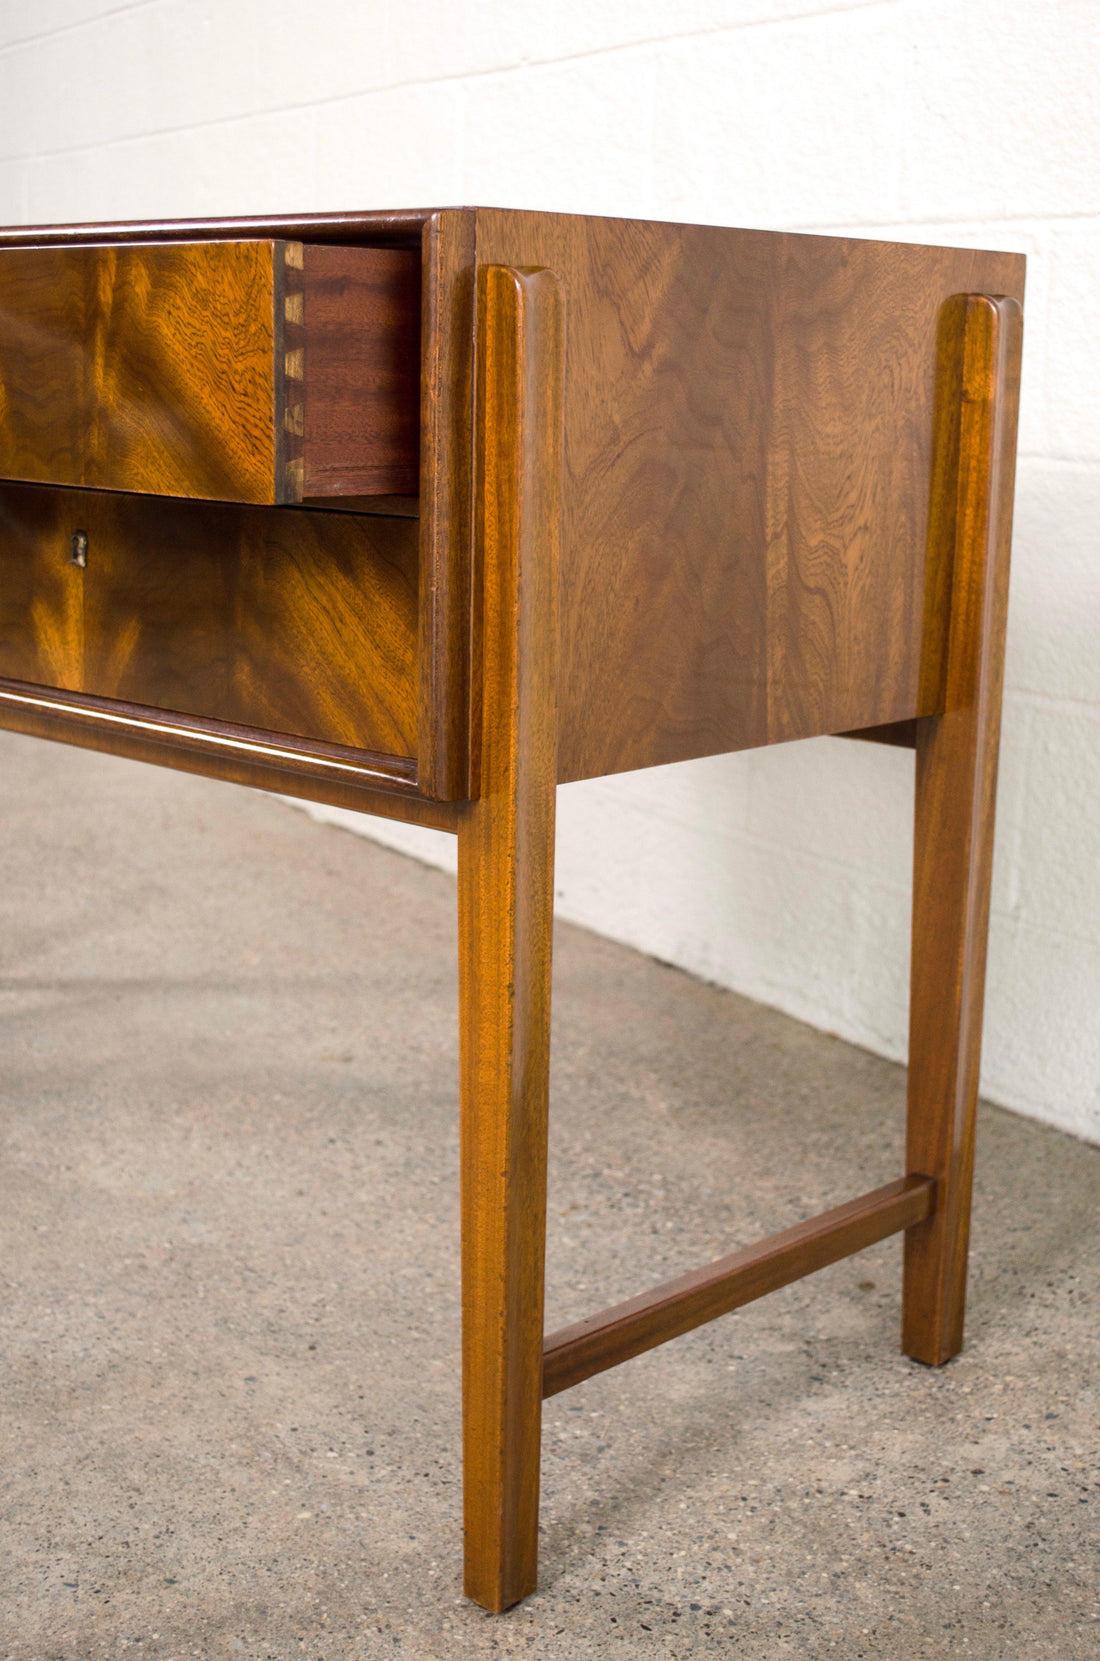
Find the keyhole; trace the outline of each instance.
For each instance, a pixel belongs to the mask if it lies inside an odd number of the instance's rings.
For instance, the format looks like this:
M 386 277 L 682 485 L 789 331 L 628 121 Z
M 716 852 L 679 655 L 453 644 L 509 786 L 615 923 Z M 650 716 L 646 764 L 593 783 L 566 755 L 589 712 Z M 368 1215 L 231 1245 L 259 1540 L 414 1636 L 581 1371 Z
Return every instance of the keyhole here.
M 88 541 L 87 534 L 83 531 L 79 530 L 73 533 L 71 541 L 71 562 L 74 566 L 85 568 L 87 564 L 87 557 Z

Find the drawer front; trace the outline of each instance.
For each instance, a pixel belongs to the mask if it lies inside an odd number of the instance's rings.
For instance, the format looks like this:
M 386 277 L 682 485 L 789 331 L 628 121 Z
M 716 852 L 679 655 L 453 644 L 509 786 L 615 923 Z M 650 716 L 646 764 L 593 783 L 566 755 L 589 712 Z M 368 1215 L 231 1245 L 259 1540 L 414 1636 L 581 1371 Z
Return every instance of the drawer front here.
M 417 744 L 417 520 L 320 511 L 253 508 L 7 484 L 0 486 L 0 676 L 396 757 L 414 758 Z M 73 536 L 86 538 L 86 566 L 73 565 Z
M 7 249 L 0 251 L 0 478 L 256 504 L 286 503 L 315 498 L 414 494 L 417 487 L 419 375 L 419 258 L 414 252 L 259 240 Z

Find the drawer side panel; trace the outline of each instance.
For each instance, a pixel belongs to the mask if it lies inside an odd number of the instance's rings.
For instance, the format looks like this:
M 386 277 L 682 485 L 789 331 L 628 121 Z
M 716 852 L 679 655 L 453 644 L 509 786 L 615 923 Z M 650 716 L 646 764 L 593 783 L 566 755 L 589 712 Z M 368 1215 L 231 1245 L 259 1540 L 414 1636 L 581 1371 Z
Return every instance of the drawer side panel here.
M 418 488 L 420 376 L 420 255 L 409 250 L 352 248 L 306 244 L 302 251 L 304 387 L 303 480 L 304 497 L 414 496 Z

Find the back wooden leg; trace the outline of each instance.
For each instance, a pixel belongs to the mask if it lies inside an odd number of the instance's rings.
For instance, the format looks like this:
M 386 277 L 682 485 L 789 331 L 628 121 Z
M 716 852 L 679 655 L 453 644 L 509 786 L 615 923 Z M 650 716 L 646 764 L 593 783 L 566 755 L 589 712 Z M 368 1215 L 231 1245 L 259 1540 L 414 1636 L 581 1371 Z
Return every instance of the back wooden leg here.
M 1020 353 L 1020 313 L 1015 301 L 958 295 L 946 307 L 941 340 L 937 457 L 932 510 L 930 570 L 940 598 L 950 609 L 945 648 L 934 666 L 944 713 L 917 722 L 915 843 L 907 1148 L 907 1170 L 937 1179 L 936 1205 L 930 1217 L 906 1232 L 902 1347 L 911 1357 L 933 1365 L 945 1362 L 962 1347 L 992 856 Z
M 542 1384 L 543 1304 L 556 741 L 556 568 L 560 494 L 562 324 L 560 288 L 553 274 L 488 267 L 480 273 L 478 530 L 481 697 L 475 733 L 476 793 L 459 820 L 459 868 L 465 1583 L 467 1595 L 492 1611 L 504 1610 L 536 1586 Z

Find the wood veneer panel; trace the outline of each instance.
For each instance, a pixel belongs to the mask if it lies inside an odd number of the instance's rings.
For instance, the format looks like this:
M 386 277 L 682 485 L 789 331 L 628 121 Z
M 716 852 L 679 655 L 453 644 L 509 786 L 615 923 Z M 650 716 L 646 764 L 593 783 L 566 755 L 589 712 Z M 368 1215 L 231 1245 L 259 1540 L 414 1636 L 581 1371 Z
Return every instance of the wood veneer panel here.
M 443 799 L 462 799 L 468 792 L 468 690 L 470 639 L 470 565 L 472 534 L 472 491 L 474 210 L 461 208 L 33 226 L 0 228 L 0 252 L 93 243 L 117 247 L 152 241 L 171 243 L 207 240 L 269 239 L 409 250 L 422 255 L 424 276 L 420 455 L 421 597 L 420 750 L 421 786 L 425 793 Z M 332 506 L 386 511 L 385 497 L 328 498 Z M 418 510 L 412 495 L 392 508 L 402 513 Z
M 567 307 L 566 488 L 561 577 L 561 687 L 559 777 L 562 781 L 771 742 L 903 721 L 930 711 L 922 700 L 921 665 L 938 311 L 950 294 L 979 290 L 1021 296 L 1022 256 L 806 236 L 479 209 L 477 262 L 550 267 L 562 278 Z
M 0 478 L 267 503 L 277 499 L 275 433 L 277 396 L 275 293 L 280 244 L 259 242 L 153 244 L 130 247 L 54 247 L 0 251 Z
M 84 661 L 83 570 L 72 563 L 72 536 L 82 521 L 58 516 L 54 491 L 0 487 L 0 675 L 68 690 L 81 689 Z
M 269 240 L 0 250 L 0 478 L 254 503 L 296 502 L 304 497 L 415 496 L 418 484 L 420 369 L 420 257 L 416 251 Z
M 417 752 L 417 521 L 251 507 L 7 484 L 0 487 L 0 639 L 0 676 L 69 687 L 93 695 L 409 759 Z M 51 673 L 50 643 L 64 629 L 70 655 L 65 681 Z M 72 533 L 79 527 L 88 537 L 87 569 L 80 573 L 67 564 Z M 72 610 L 70 571 L 84 582 L 78 642 Z M 35 584 L 39 598 L 21 598 Z

